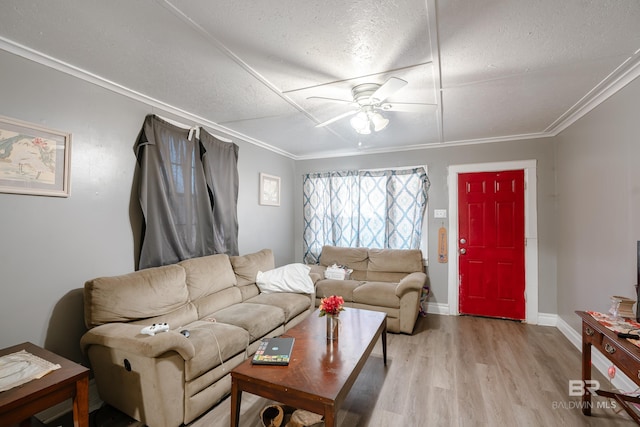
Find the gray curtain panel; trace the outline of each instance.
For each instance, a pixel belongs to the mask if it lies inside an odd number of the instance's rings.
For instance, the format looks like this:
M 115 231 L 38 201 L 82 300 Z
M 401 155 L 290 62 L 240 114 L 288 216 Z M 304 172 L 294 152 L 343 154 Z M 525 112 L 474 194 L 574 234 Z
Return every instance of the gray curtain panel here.
M 201 130 L 200 140 L 204 150 L 202 161 L 206 182 L 211 193 L 213 217 L 214 247 L 215 253 L 226 253 L 233 256 L 238 255 L 238 227 L 237 206 L 239 186 L 239 179 L 237 167 L 239 147 L 235 144 L 221 141 L 205 131 Z
M 143 233 L 139 264 L 139 269 L 170 264 L 185 259 L 217 253 L 237 252 L 237 169 L 235 181 L 227 178 L 234 175 L 228 169 L 236 169 L 238 148 L 235 144 L 223 143 L 203 131 L 207 142 L 203 143 L 195 137 L 189 140 L 189 130 L 178 127 L 154 115 L 147 115 L 135 146 L 135 151 L 138 163 L 138 194 L 143 216 Z M 216 224 L 214 208 L 218 204 L 225 205 L 224 212 L 220 217 L 231 222 L 231 226 Z M 219 175 L 216 166 L 222 158 L 230 159 L 229 151 L 235 154 Z M 228 241 L 233 248 L 223 247 Z M 220 230 L 224 230 L 224 238 L 220 238 Z M 211 164 L 203 165 L 205 157 Z M 230 150 L 224 144 L 234 146 Z M 214 184 L 213 188 L 208 187 L 209 182 Z M 234 205 L 228 206 L 230 200 Z

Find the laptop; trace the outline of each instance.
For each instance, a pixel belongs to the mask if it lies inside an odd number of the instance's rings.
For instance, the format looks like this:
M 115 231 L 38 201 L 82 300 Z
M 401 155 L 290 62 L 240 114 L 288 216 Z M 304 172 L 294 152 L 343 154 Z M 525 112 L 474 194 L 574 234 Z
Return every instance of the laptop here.
M 252 364 L 261 365 L 288 365 L 290 360 L 292 350 L 294 342 L 294 338 L 290 337 L 278 337 L 274 338 L 267 338 L 262 341 L 252 359 Z

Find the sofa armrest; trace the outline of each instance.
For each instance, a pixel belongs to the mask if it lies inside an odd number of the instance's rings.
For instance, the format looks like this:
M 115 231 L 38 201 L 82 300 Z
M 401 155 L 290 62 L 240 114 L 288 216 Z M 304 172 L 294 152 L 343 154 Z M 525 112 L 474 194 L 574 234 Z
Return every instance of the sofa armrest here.
M 86 332 L 82 337 L 80 343 L 82 351 L 86 354 L 88 349 L 91 345 L 100 345 L 105 347 L 123 350 L 146 357 L 153 358 L 161 355 L 170 351 L 174 351 L 180 354 L 184 360 L 191 360 L 195 355 L 195 349 L 192 343 L 185 337 L 177 331 L 172 331 L 162 332 L 152 336 L 141 334 L 142 325 L 138 325 L 123 323 L 110 323 L 95 327 Z
M 310 275 L 314 283 L 314 284 L 319 280 L 324 279 L 325 275 L 326 267 L 324 266 L 319 265 L 315 264 L 311 264 L 307 266 L 311 267 L 310 268 L 310 272 L 309 275 Z
M 313 271 L 309 273 L 309 275 L 315 287 L 316 283 L 320 280 L 324 278 L 324 276 L 319 273 L 313 272 Z
M 398 284 L 395 291 L 396 295 L 401 298 L 404 294 L 412 290 L 416 290 L 420 291 L 426 282 L 426 274 L 421 272 L 413 272 L 404 277 Z

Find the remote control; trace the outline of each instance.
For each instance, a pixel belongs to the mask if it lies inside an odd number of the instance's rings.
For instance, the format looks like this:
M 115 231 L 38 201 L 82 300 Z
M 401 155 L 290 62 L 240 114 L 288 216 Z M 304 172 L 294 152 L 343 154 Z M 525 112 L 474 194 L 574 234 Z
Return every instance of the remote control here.
M 144 327 L 141 331 L 142 334 L 146 334 L 152 336 L 154 336 L 156 333 L 168 331 L 170 326 L 166 323 L 161 323 L 155 324 L 155 323 L 150 326 Z
M 617 334 L 619 338 L 625 338 L 636 339 L 640 339 L 640 335 L 628 333 L 623 333 L 619 332 Z

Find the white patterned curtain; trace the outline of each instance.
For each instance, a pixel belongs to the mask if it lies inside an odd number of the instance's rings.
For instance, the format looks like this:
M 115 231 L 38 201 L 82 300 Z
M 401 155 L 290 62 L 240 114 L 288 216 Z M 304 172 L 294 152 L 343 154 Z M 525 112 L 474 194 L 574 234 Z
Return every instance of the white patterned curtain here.
M 307 174 L 303 178 L 303 200 L 304 222 L 303 239 L 305 263 L 317 263 L 323 246 L 328 245 L 351 247 L 415 249 L 420 247 L 422 226 L 428 198 L 429 181 L 424 167 L 396 170 L 350 171 Z

